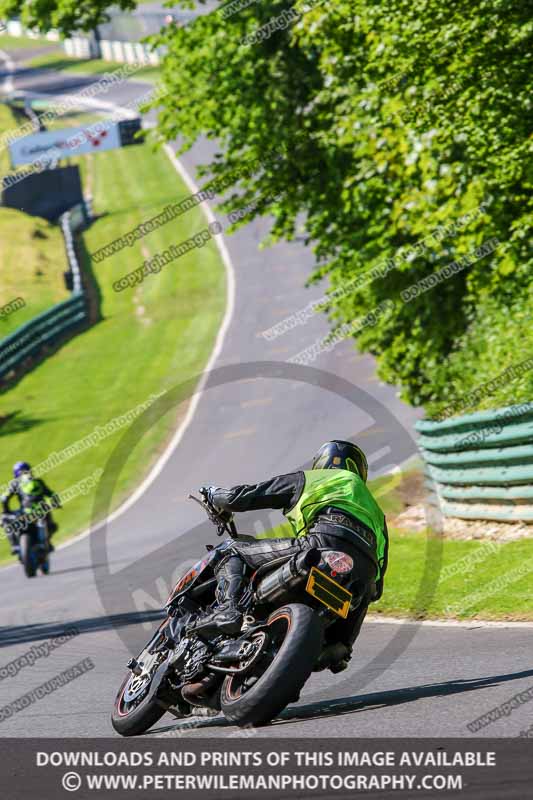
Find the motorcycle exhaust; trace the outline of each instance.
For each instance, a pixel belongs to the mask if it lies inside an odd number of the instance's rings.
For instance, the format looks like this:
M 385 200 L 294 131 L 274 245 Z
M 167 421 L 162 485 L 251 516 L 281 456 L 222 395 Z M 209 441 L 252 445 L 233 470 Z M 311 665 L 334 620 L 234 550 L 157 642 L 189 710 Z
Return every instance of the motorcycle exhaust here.
M 307 576 L 311 567 L 318 565 L 321 559 L 320 551 L 315 548 L 311 548 L 296 555 L 276 570 L 269 574 L 258 583 L 255 594 L 256 600 L 260 602 L 274 602 L 278 600 L 288 591 L 298 586 Z

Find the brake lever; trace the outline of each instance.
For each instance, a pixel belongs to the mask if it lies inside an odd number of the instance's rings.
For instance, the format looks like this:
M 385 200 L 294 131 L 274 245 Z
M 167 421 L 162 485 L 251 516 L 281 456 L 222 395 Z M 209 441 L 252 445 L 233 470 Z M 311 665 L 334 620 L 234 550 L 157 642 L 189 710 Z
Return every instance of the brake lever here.
M 201 500 L 192 494 L 188 494 L 188 499 L 191 499 L 198 503 L 204 510 L 208 510 L 208 508 L 205 502 Z
M 216 527 L 218 536 L 223 536 L 226 531 L 226 527 L 225 523 L 221 520 L 206 500 L 203 501 L 191 494 L 188 495 L 189 499 L 192 499 L 196 502 L 203 508 L 212 524 Z

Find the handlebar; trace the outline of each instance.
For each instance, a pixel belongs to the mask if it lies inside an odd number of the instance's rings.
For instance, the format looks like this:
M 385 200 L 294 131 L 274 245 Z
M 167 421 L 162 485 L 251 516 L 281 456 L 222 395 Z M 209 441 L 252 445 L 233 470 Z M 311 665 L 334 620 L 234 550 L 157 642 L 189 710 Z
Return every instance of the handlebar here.
M 21 510 L 16 510 L 18 511 L 13 511 L 5 512 L 1 513 L 1 520 L 5 519 L 7 520 L 11 519 L 15 519 L 23 515 L 24 512 Z
M 232 538 L 238 538 L 238 533 L 235 524 L 232 518 L 228 519 L 224 519 L 218 511 L 207 501 L 206 493 L 200 490 L 200 493 L 203 499 L 200 499 L 190 493 L 188 497 L 202 506 L 212 524 L 217 528 L 217 535 L 220 536 L 227 534 Z

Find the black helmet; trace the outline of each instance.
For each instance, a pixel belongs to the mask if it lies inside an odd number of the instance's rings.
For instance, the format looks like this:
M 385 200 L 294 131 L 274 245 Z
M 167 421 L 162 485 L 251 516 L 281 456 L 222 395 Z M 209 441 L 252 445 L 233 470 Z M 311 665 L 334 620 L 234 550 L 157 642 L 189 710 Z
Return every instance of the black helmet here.
M 363 451 L 356 445 L 350 442 L 339 440 L 335 440 L 325 443 L 318 451 L 313 459 L 312 469 L 328 469 L 333 468 L 349 470 L 359 475 L 366 484 L 368 472 L 368 465 L 366 457 Z

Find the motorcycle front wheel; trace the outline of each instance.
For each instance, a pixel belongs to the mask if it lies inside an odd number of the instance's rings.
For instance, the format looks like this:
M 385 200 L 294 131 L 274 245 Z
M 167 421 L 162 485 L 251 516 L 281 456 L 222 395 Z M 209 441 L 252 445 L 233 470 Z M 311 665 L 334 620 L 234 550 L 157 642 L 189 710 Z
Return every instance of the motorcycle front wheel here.
M 31 537 L 28 535 L 23 535 L 20 539 L 20 557 L 26 576 L 30 578 L 35 576 L 36 572 L 34 561 L 34 556 L 32 548 Z
M 117 696 L 111 716 L 112 725 L 116 732 L 123 736 L 135 736 L 143 733 L 153 726 L 166 712 L 166 707 L 155 698 L 145 699 L 141 698 L 138 703 L 127 702 L 124 697 L 132 678 L 130 673 L 124 681 Z
M 157 655 L 152 655 L 146 649 L 139 657 L 139 662 L 143 664 L 143 670 L 141 675 L 137 676 L 129 672 L 122 684 L 117 695 L 111 717 L 112 726 L 121 736 L 135 736 L 143 733 L 154 725 L 166 712 L 171 703 L 166 704 L 159 698 L 151 694 L 152 683 L 158 668 Z
M 239 726 L 256 726 L 263 725 L 275 718 L 288 704 L 297 700 L 300 692 L 310 675 L 322 648 L 323 628 L 321 620 L 313 609 L 303 604 L 289 604 L 278 609 L 269 616 L 266 625 L 262 657 L 255 659 L 251 669 L 241 675 L 234 674 L 225 678 L 221 693 L 221 709 L 226 719 Z

